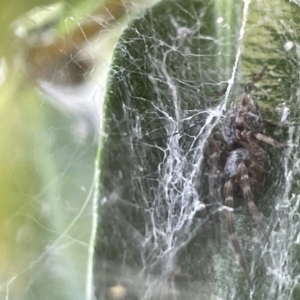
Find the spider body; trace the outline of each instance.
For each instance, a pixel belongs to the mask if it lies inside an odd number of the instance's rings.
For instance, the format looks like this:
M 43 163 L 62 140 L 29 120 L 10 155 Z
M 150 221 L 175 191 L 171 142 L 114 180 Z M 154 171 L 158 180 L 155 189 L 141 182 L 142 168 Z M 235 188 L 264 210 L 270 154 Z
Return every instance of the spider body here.
M 224 169 L 224 173 L 227 178 L 232 178 L 237 175 L 238 175 L 238 168 L 239 166 L 242 162 L 248 165 L 249 164 L 251 160 L 251 156 L 248 150 L 244 148 L 237 148 L 231 152 L 226 162 Z
M 257 106 L 255 106 L 249 103 L 246 111 L 241 111 L 241 107 L 236 107 L 238 108 L 228 110 L 222 125 L 222 131 L 223 137 L 225 141 L 228 145 L 232 146 L 238 143 L 239 138 L 238 133 L 244 129 L 242 128 L 246 128 L 252 132 L 263 133 L 263 123 L 260 111 Z M 239 113 L 243 116 L 243 123 L 236 129 L 236 120 Z
M 210 170 L 215 171 L 210 175 L 211 179 L 215 177 L 216 169 L 219 168 L 219 172 L 222 176 L 224 184 L 222 188 L 224 201 L 225 206 L 229 208 L 226 212 L 227 225 L 228 229 L 229 239 L 238 257 L 239 263 L 243 270 L 246 278 L 250 287 L 252 286 L 250 275 L 248 269 L 248 265 L 235 232 L 234 217 L 234 196 L 237 196 L 237 191 L 239 191 L 247 206 L 260 231 L 268 242 L 268 235 L 260 215 L 253 200 L 252 188 L 256 185 L 263 171 L 263 166 L 266 155 L 260 144 L 265 143 L 277 148 L 286 146 L 274 140 L 274 139 L 263 134 L 263 118 L 257 105 L 253 104 L 250 98 L 250 93 L 254 85 L 264 74 L 266 67 L 264 67 L 262 71 L 245 84 L 241 101 L 235 107 L 230 109 L 226 112 L 222 127 L 223 143 L 216 139 L 214 140 L 213 145 L 214 150 L 210 156 Z M 210 189 L 215 185 L 209 180 L 210 195 L 217 194 Z M 216 215 L 212 214 L 213 221 L 219 219 Z M 214 205 L 216 202 L 216 197 L 214 196 L 211 201 Z M 215 231 L 219 232 L 219 229 Z

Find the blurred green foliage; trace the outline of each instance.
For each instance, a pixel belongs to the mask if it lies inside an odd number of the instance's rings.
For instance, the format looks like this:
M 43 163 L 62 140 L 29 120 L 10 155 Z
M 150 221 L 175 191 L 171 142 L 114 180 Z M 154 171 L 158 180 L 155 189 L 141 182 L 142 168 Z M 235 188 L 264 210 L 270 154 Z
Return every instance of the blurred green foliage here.
M 84 299 L 86 287 L 88 248 L 91 229 L 91 203 L 90 192 L 93 188 L 94 166 L 96 146 L 93 141 L 94 136 L 81 140 L 74 133 L 74 125 L 78 120 L 67 112 L 63 112 L 51 106 L 39 91 L 35 79 L 26 67 L 26 45 L 20 48 L 11 23 L 34 7 L 51 4 L 55 1 L 28 1 L 8 2 L 1 1 L 0 8 L 1 51 L 0 122 L 1 133 L 0 138 L 0 222 L 1 226 L 0 241 L 0 262 L 1 266 L 0 277 L 0 299 L 15 299 Z M 59 22 L 64 22 L 66 16 L 84 5 L 87 11 L 96 5 L 96 1 L 74 1 L 64 2 L 65 9 Z M 20 62 L 20 58 L 25 60 Z

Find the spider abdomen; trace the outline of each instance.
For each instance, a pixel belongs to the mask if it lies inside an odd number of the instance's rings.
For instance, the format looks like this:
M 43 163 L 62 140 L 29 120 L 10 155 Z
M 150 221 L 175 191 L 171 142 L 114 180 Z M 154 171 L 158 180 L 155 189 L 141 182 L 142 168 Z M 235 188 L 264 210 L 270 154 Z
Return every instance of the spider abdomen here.
M 226 162 L 224 170 L 226 176 L 230 178 L 236 176 L 238 173 L 238 168 L 241 162 L 246 162 L 251 160 L 251 156 L 248 150 L 244 148 L 240 148 L 233 150 L 230 154 Z

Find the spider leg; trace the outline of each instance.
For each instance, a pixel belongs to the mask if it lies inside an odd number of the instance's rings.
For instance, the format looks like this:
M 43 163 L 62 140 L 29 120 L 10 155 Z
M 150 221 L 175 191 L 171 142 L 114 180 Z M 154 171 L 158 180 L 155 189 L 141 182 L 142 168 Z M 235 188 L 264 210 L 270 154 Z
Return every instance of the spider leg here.
M 286 147 L 288 145 L 281 143 L 277 142 L 276 140 L 272 138 L 267 136 L 260 133 L 256 133 L 249 130 L 245 130 L 241 132 L 240 135 L 250 141 L 252 139 L 259 141 L 261 141 L 274 147 L 278 148 L 282 147 Z
M 234 203 L 233 202 L 233 184 L 234 186 L 233 178 L 231 178 L 225 183 L 224 188 L 225 205 L 232 209 L 226 211 L 227 224 L 228 228 L 229 238 L 232 245 L 236 254 L 237 254 L 239 263 L 243 270 L 247 281 L 248 281 L 249 286 L 252 287 L 252 283 L 250 277 L 250 275 L 248 269 L 248 265 L 244 255 L 238 239 L 235 233 L 234 219 L 233 210 Z
M 252 88 L 256 82 L 258 82 L 262 78 L 264 74 L 267 69 L 267 66 L 265 65 L 260 73 L 257 74 L 253 76 L 249 82 L 247 82 L 244 88 L 244 92 L 249 94 L 251 92 Z
M 244 122 L 244 120 L 243 113 L 247 111 L 247 105 L 249 104 L 250 100 L 250 94 L 255 83 L 259 81 L 261 79 L 265 72 L 267 68 L 267 66 L 264 66 L 261 72 L 252 77 L 250 81 L 246 83 L 244 87 L 244 91 L 242 97 L 241 106 L 237 114 L 236 121 L 236 126 L 241 126 Z
M 269 240 L 268 236 L 265 230 L 262 220 L 254 203 L 252 199 L 253 199 L 252 193 L 251 191 L 249 178 L 248 169 L 245 164 L 244 162 L 241 162 L 238 167 L 238 174 L 240 175 L 241 181 L 242 190 L 243 194 L 253 218 L 255 220 L 264 236 L 267 241 Z
M 239 140 L 239 144 L 249 151 L 257 160 L 259 162 L 263 162 L 266 156 L 266 152 L 257 144 L 251 140 L 250 135 L 245 134 L 242 132 L 243 133 L 238 133 Z
M 281 143 L 278 142 L 272 138 L 259 133 L 253 133 L 253 136 L 258 140 L 268 144 L 274 147 L 278 148 L 282 147 L 286 147 L 288 145 Z
M 245 148 L 254 156 L 261 162 L 264 159 L 265 155 L 265 151 L 254 141 L 260 141 L 270 145 L 277 148 L 286 147 L 286 144 L 283 144 L 278 142 L 272 138 L 267 136 L 260 133 L 255 133 L 251 131 L 247 130 L 242 131 L 236 130 L 236 135 L 238 136 L 239 140 L 239 144 Z

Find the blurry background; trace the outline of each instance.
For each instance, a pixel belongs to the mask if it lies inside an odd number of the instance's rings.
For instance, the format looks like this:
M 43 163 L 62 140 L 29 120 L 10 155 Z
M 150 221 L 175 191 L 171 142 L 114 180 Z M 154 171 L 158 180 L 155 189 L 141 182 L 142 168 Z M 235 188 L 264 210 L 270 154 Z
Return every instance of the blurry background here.
M 0 299 L 91 299 L 91 254 L 93 246 L 93 234 L 92 227 L 95 178 L 95 161 L 98 137 L 101 130 L 101 112 L 106 82 L 106 78 L 114 45 L 129 20 L 155 1 L 138 0 L 127 1 L 71 0 L 61 2 L 45 0 L 7 1 L 0 0 L 1 43 L 0 54 L 0 111 L 1 115 L 0 156 L 0 220 L 1 224 L 0 239 Z

